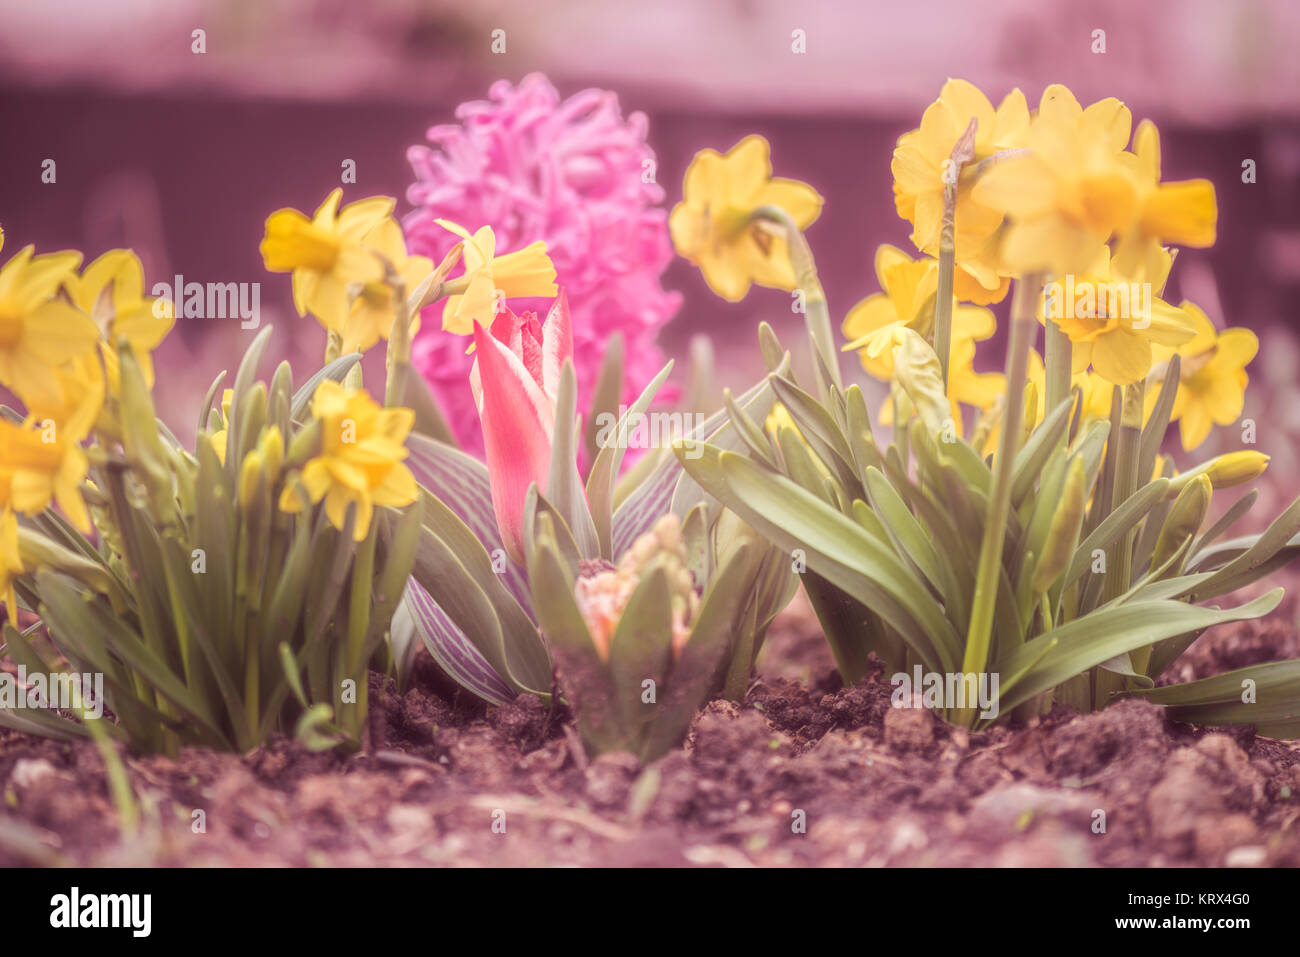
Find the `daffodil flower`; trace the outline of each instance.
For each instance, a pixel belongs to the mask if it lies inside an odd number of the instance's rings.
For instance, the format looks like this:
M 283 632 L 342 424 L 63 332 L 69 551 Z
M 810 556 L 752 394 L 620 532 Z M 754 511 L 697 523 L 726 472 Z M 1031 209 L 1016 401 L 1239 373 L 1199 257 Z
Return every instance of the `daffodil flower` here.
M 361 389 L 346 389 L 342 384 L 326 379 L 319 384 L 312 398 L 312 416 L 322 423 L 321 453 L 307 462 L 296 481 L 287 482 L 278 504 L 284 512 L 295 513 L 302 509 L 301 487 L 313 505 L 324 500 L 327 518 L 335 528 L 343 531 L 349 506 L 357 507 L 353 538 L 360 542 L 368 536 L 374 506 L 403 507 L 418 499 L 418 485 L 403 461 L 409 453 L 404 444 L 414 422 L 414 413 L 407 408 L 383 409 Z
M 1079 373 L 1091 366 L 1102 378 L 1118 386 L 1135 383 L 1147 376 L 1153 362 L 1153 345 L 1179 346 L 1195 336 L 1195 328 L 1186 312 L 1148 293 L 1152 287 L 1162 289 L 1171 265 L 1170 256 L 1165 253 L 1157 274 L 1147 283 L 1133 282 L 1113 270 L 1109 249 L 1103 248 L 1090 269 L 1078 276 L 1070 276 L 1066 288 L 1080 291 L 1079 295 L 1062 294 L 1060 285 L 1051 286 L 1044 302 L 1044 318 L 1052 318 L 1072 342 L 1073 372 Z
M 1150 120 L 1143 120 L 1134 137 L 1134 152 L 1138 174 L 1137 214 L 1131 226 L 1121 234 L 1115 250 L 1116 267 L 1131 275 L 1150 275 L 1158 272 L 1163 252 L 1162 243 L 1205 249 L 1215 243 L 1217 229 L 1217 201 L 1213 184 L 1205 178 L 1161 184 L 1161 154 L 1158 130 Z
M 536 241 L 517 251 L 497 256 L 495 234 L 489 226 L 483 226 L 471 235 L 465 227 L 440 218 L 437 223 L 463 240 L 464 281 L 466 285 L 464 292 L 447 298 L 443 314 L 443 329 L 459 335 L 471 334 L 475 323 L 490 325 L 496 313 L 498 298 L 549 297 L 557 294 L 556 273 L 544 242 Z
M 1023 92 L 1016 89 L 1005 97 L 996 112 L 983 92 L 965 80 L 949 79 L 937 99 L 924 111 L 919 129 L 901 135 L 891 161 L 896 208 L 900 216 L 913 225 L 911 238 L 917 249 L 931 256 L 938 255 L 943 218 L 945 189 L 951 179 L 957 187 L 954 226 L 954 249 L 958 272 L 955 278 L 957 297 L 982 305 L 1002 300 L 1009 289 L 1009 278 L 999 272 L 994 236 L 1004 217 L 1001 211 L 979 203 L 972 196 L 974 165 L 999 153 L 1025 147 L 1031 118 Z M 951 154 L 973 119 L 976 123 L 974 157 L 959 176 L 951 166 Z
M 529 487 L 535 482 L 545 494 L 550 465 L 560 375 L 565 361 L 573 357 L 573 335 L 567 299 L 562 290 L 542 323 L 530 312 L 520 317 L 504 306 L 489 328 L 473 324 L 476 358 L 471 378 L 482 426 L 494 510 L 507 552 L 517 562 L 524 564 L 523 510 Z
M 353 302 L 342 328 L 342 352 L 366 351 L 378 342 L 389 338 L 397 307 L 392 287 L 381 278 L 366 282 Z M 395 220 L 388 218 L 383 220 L 367 234 L 363 242 L 367 249 L 384 257 L 393 267 L 402 280 L 408 295 L 432 272 L 433 264 L 427 257 L 408 255 L 401 228 Z M 412 336 L 418 331 L 418 316 L 412 319 Z
M 671 236 L 677 253 L 699 267 L 710 288 L 720 297 L 733 302 L 741 300 L 753 284 L 790 291 L 797 283 L 783 237 L 750 225 L 751 214 L 762 206 L 778 206 L 786 212 L 801 231 L 818 219 L 824 199 L 809 185 L 792 179 L 773 178 L 767 140 L 753 134 L 740 141 L 724 155 L 708 148 L 697 153 L 685 174 L 683 200 L 674 207 L 669 218 Z
M 1171 421 L 1178 421 L 1183 448 L 1189 452 L 1201 445 L 1208 437 L 1214 425 L 1229 426 L 1241 416 L 1244 405 L 1244 395 L 1249 379 L 1244 367 L 1255 358 L 1259 348 L 1258 337 L 1250 329 L 1234 328 L 1218 331 L 1203 311 L 1191 302 L 1183 301 L 1179 307 L 1190 319 L 1195 331 L 1194 337 L 1176 348 L 1157 348 L 1156 355 L 1160 362 L 1166 362 L 1176 352 L 1181 358 L 1178 389 L 1171 412 Z
M 850 310 L 842 326 L 843 335 L 850 340 L 843 351 L 858 351 L 863 368 L 872 375 L 886 381 L 893 377 L 895 348 L 901 344 L 902 329 L 907 328 L 927 337 L 932 323 L 937 284 L 938 265 L 936 260 L 925 258 L 914 260 L 895 247 L 886 244 L 879 247 L 875 259 L 875 273 L 883 291 L 864 298 Z M 985 308 L 959 304 L 954 300 L 952 342 L 987 339 L 995 331 L 995 317 Z
M 273 212 L 266 221 L 264 238 L 259 246 L 266 268 L 271 272 L 291 272 L 295 308 L 299 315 L 314 314 L 327 330 L 341 335 L 348 313 L 349 285 L 367 283 L 382 277 L 383 266 L 362 242 L 369 232 L 392 213 L 394 200 L 388 197 L 370 197 L 338 209 L 343 189 L 337 188 L 332 191 L 310 219 L 298 210 L 287 208 Z
M 1110 97 L 1083 109 L 1066 87 L 1054 84 L 1045 90 L 1029 131 L 1026 152 L 1010 155 L 981 174 L 972 188 L 972 198 L 980 205 L 1006 214 L 1009 219 L 1000 251 L 1007 268 L 1018 273 L 1045 272 L 1060 275 L 1085 271 L 1112 235 L 1127 228 L 1135 215 L 1137 189 L 1131 154 L 1125 153 L 1131 130 L 1131 112 L 1119 101 Z
M 39 423 L 28 420 L 20 424 L 0 418 L 0 447 L 5 451 L 0 463 L 0 508 L 10 508 L 25 515 L 37 515 L 56 502 L 71 523 L 87 534 L 91 529 L 90 517 L 81 493 L 81 485 L 88 471 L 88 460 L 80 444 L 87 434 L 90 424 L 83 415 L 82 420 L 62 424 L 47 420 Z
M 55 370 L 74 359 L 93 353 L 100 334 L 93 321 L 58 291 L 75 277 L 75 272 L 81 261 L 80 253 L 69 251 L 35 256 L 30 245 L 20 250 L 0 271 L 0 383 L 10 388 L 25 402 L 59 406 L 70 400 Z
M 100 345 L 111 394 L 116 394 L 119 388 L 118 343 L 123 339 L 129 344 L 139 364 L 146 383 L 152 388 L 154 377 L 151 353 L 172 329 L 174 322 L 174 308 L 169 299 L 144 296 L 144 268 L 135 253 L 127 249 L 114 249 L 102 255 L 85 267 L 80 277 L 70 284 L 70 293 L 77 306 L 94 320 L 103 340 Z

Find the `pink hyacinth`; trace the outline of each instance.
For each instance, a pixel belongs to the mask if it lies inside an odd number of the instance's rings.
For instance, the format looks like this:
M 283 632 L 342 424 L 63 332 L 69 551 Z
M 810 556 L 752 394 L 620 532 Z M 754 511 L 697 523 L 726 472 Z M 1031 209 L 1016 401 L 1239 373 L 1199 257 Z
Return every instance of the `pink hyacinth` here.
M 503 80 L 490 87 L 489 100 L 464 103 L 455 112 L 460 123 L 432 127 L 426 135 L 433 146 L 415 145 L 407 153 L 417 178 L 406 194 L 416 208 L 403 222 L 410 251 L 439 261 L 457 238 L 434 222 L 441 217 L 474 229 L 487 224 L 496 232 L 498 254 L 517 250 L 536 240 L 544 240 L 571 307 L 580 411 L 586 413 L 609 338 L 622 332 L 625 346 L 625 401 L 631 403 L 664 364 L 655 336 L 680 306 L 680 295 L 663 289 L 659 278 L 672 256 L 662 189 L 653 182 L 654 154 L 646 142 L 647 119 L 640 111 L 623 118 L 615 93 L 589 89 L 563 101 L 545 76 L 531 73 L 516 87 Z M 427 308 L 413 348 L 413 361 L 431 385 L 459 440 L 469 451 L 482 452 L 483 443 L 468 375 L 474 358 L 465 354 L 467 339 L 441 330 L 441 306 Z M 526 300 L 512 304 L 516 310 L 547 306 Z

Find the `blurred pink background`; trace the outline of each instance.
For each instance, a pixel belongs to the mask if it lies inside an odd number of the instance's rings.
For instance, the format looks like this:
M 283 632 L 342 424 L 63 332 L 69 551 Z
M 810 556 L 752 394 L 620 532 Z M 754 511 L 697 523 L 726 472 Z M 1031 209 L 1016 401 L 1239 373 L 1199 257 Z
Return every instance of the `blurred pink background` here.
M 808 180 L 827 198 L 826 210 L 809 232 L 837 324 L 854 301 L 876 290 L 870 261 L 881 241 L 907 247 L 908 228 L 893 212 L 889 163 L 895 137 L 914 126 L 949 75 L 974 81 L 996 102 L 1014 85 L 1035 105 L 1044 85 L 1063 81 L 1085 102 L 1113 94 L 1162 128 L 1165 178 L 1209 177 L 1219 190 L 1219 245 L 1180 257 L 1170 298 L 1193 297 L 1219 324 L 1249 325 L 1264 339 L 1251 376 L 1269 386 L 1248 391 L 1246 414 L 1260 421 L 1260 445 L 1293 477 L 1300 416 L 1295 374 L 1300 352 L 1286 328 L 1296 325 L 1300 267 L 1300 5 L 1290 0 L 1167 0 L 856 3 L 697 2 L 616 3 L 574 0 L 544 3 L 308 0 L 0 0 L 0 216 L 8 255 L 30 242 L 43 251 L 72 246 L 92 257 L 113 246 L 130 245 L 143 256 L 149 285 L 180 273 L 193 282 L 262 282 L 262 317 L 276 326 L 275 351 L 292 359 L 300 382 L 318 365 L 325 337 L 314 321 L 293 315 L 288 277 L 264 272 L 257 248 L 266 214 L 285 205 L 310 211 L 339 180 L 342 160 L 356 160 L 358 184 L 345 186 L 345 201 L 380 192 L 397 197 L 400 216 L 413 175 L 404 155 L 432 124 L 451 122 L 458 102 L 485 97 L 491 81 L 545 71 L 565 97 L 589 85 L 615 90 L 625 112 L 644 111 L 668 207 L 678 200 L 685 165 L 701 146 L 725 150 L 750 131 L 769 137 L 777 174 Z M 744 386 L 759 374 L 753 328 L 759 319 L 771 320 L 789 346 L 801 347 L 799 322 L 781 293 L 757 289 L 735 306 L 712 297 L 694 268 L 677 260 L 663 282 L 684 295 L 682 309 L 660 338 L 668 354 L 683 357 L 691 334 L 706 332 L 716 343 L 719 385 Z M 159 361 L 159 408 L 181 435 L 192 435 L 197 404 L 216 372 L 232 367 L 253 333 L 228 320 L 180 320 Z M 367 360 L 368 382 L 382 377 L 382 348 Z M 57 183 L 41 184 L 41 163 L 57 161 Z M 1240 182 L 1244 159 L 1257 161 L 1257 183 Z M 195 29 L 205 30 L 206 54 L 190 52 Z M 795 29 L 806 32 L 806 54 L 790 50 Z M 496 29 L 505 30 L 506 53 L 490 52 Z M 1105 31 L 1106 53 L 1093 53 L 1095 30 Z

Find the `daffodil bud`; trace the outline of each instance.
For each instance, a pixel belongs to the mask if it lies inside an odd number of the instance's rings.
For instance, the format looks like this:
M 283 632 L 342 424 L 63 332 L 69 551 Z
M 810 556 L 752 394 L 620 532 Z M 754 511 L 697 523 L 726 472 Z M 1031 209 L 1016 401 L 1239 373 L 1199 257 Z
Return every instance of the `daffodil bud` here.
M 248 509 L 252 508 L 256 500 L 264 475 L 262 454 L 255 449 L 247 455 L 241 464 L 238 485 L 238 500 L 242 509 Z
M 287 468 L 300 467 L 314 457 L 320 454 L 323 425 L 319 419 L 313 419 L 295 434 L 289 444 L 287 461 L 283 464 Z
M 1199 476 L 1203 475 L 1207 476 L 1215 490 L 1232 487 L 1250 481 L 1265 472 L 1270 456 L 1254 451 L 1245 450 L 1225 454 L 1177 476 L 1171 482 L 1167 498 L 1180 494 L 1189 483 Z
M 1052 523 L 1043 547 L 1043 554 L 1035 569 L 1032 585 L 1035 594 L 1041 594 L 1047 591 L 1061 574 L 1065 571 L 1076 548 L 1083 519 L 1087 493 L 1085 473 L 1082 457 L 1076 455 L 1071 461 L 1062 493 L 1062 498 L 1053 516 Z
M 1214 489 L 1228 488 L 1251 480 L 1263 474 L 1269 462 L 1269 456 L 1259 452 L 1246 450 L 1226 454 L 1210 461 L 1208 474 Z
M 1173 506 L 1162 527 L 1152 556 L 1151 565 L 1153 570 L 1161 567 L 1192 537 L 1197 534 L 1209 509 L 1212 492 L 1212 481 L 1206 474 L 1196 476 L 1186 485 Z
M 273 425 L 264 431 L 259 441 L 257 451 L 261 458 L 265 473 L 268 486 L 273 486 L 278 480 L 284 460 L 284 444 L 279 428 Z

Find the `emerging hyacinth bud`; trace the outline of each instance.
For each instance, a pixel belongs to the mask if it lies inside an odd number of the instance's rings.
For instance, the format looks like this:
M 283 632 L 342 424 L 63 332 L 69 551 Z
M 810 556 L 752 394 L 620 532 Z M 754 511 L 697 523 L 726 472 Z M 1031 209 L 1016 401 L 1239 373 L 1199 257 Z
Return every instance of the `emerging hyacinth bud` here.
M 617 567 L 594 568 L 589 562 L 575 585 L 575 599 L 596 649 L 604 662 L 609 660 L 610 642 L 629 600 L 644 576 L 655 567 L 663 567 L 668 579 L 671 597 L 673 634 L 672 647 L 674 658 L 678 657 L 690 635 L 691 626 L 699 611 L 700 599 L 689 567 L 680 521 L 675 514 L 670 513 L 659 520 L 650 531 L 639 537 L 621 558 Z

